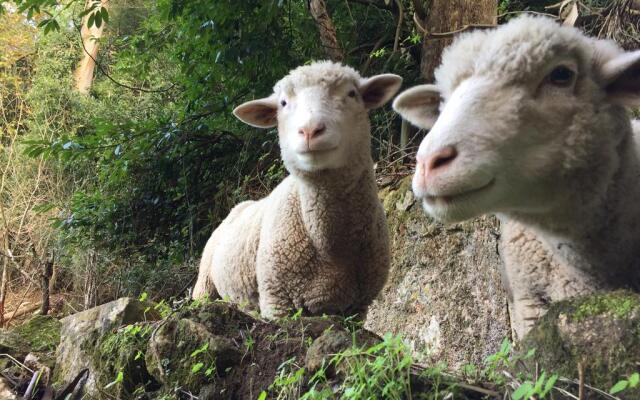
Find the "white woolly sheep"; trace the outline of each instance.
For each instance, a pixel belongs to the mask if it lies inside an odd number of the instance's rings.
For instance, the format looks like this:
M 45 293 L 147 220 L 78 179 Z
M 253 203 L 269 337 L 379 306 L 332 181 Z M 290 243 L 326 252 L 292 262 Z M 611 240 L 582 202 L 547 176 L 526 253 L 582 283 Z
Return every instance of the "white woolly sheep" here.
M 233 301 L 259 307 L 262 316 L 270 318 L 280 316 L 293 309 L 301 309 L 310 314 L 362 314 L 386 282 L 390 262 L 388 233 L 384 211 L 378 199 L 373 167 L 368 110 L 382 106 L 396 94 L 403 80 L 398 75 L 386 74 L 363 78 L 352 68 L 326 61 L 296 68 L 277 83 L 271 96 L 242 104 L 234 110 L 234 115 L 247 124 L 262 128 L 270 128 L 277 125 L 282 158 L 289 175 L 266 197 L 258 201 L 247 201 L 237 205 L 215 231 L 206 245 L 193 295 L 196 299 L 204 295 L 228 297 Z
M 587 37 L 575 28 L 562 26 L 549 19 L 525 16 L 490 31 L 477 31 L 461 35 L 443 54 L 442 62 L 436 73 L 436 84 L 416 86 L 400 94 L 394 102 L 394 110 L 419 127 L 431 129 L 419 148 L 412 189 L 430 215 L 444 222 L 462 221 L 482 214 L 496 214 L 501 222 L 500 248 L 514 334 L 520 339 L 546 311 L 550 302 L 589 292 L 623 287 L 640 290 L 640 130 L 637 124 L 633 128 L 626 108 L 640 104 L 640 51 L 625 53 L 612 42 Z

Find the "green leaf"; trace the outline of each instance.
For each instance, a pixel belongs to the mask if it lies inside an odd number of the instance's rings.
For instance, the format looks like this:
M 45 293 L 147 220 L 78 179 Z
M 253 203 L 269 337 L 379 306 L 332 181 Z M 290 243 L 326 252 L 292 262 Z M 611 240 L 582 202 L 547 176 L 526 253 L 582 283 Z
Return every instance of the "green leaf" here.
M 524 357 L 524 359 L 528 359 L 532 358 L 535 354 L 536 350 L 535 348 L 531 349 L 530 349 Z
M 533 389 L 533 392 L 536 393 L 540 392 L 542 389 L 542 387 L 546 379 L 546 372 L 542 372 L 542 373 L 537 380 Z
M 192 366 L 191 371 L 192 373 L 196 373 L 201 370 L 204 366 L 204 363 L 200 362 L 198 362 Z
M 629 381 L 625 380 L 618 381 L 609 391 L 610 394 L 615 394 L 625 390 L 628 386 L 629 385 Z
M 548 379 L 545 385 L 544 389 L 541 394 L 542 396 L 546 396 L 553 388 L 558 378 L 558 376 L 559 375 L 555 374 Z
M 517 400 L 526 399 L 533 390 L 533 384 L 530 382 L 525 382 L 513 392 L 512 396 L 512 400 Z
M 192 358 L 208 350 L 209 345 L 208 341 L 207 343 L 205 343 L 199 348 L 192 352 L 190 356 Z
M 256 400 L 266 400 L 267 398 L 267 393 L 266 391 L 262 391 L 258 397 L 258 399 Z
M 98 28 L 100 28 L 102 24 L 102 14 L 99 12 L 101 11 L 98 11 L 92 15 L 94 15 L 95 26 Z
M 628 380 L 629 382 L 629 387 L 633 388 L 637 387 L 640 382 L 640 373 L 638 373 L 636 372 L 631 375 Z
M 123 382 L 124 376 L 122 371 L 119 371 L 115 380 L 104 387 L 105 390 L 110 388 L 114 386 L 119 383 Z
M 103 6 L 100 12 L 102 17 L 102 20 L 106 23 L 110 22 L 109 21 L 109 15 L 108 10 L 104 7 Z

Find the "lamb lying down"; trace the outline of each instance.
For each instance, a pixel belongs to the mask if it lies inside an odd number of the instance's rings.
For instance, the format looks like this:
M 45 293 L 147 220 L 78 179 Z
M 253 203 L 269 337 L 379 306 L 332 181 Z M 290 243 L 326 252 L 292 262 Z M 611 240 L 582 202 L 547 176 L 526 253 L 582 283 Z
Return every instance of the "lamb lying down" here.
M 403 81 L 399 76 L 387 74 L 363 78 L 352 68 L 325 61 L 297 68 L 277 83 L 271 96 L 242 104 L 233 111 L 236 117 L 250 125 L 262 128 L 278 127 L 279 140 L 284 164 L 290 175 L 277 186 L 270 195 L 258 201 L 248 201 L 238 204 L 213 233 L 204 250 L 193 295 L 197 298 L 205 295 L 229 297 L 234 302 L 257 306 L 264 317 L 278 317 L 293 309 L 301 308 L 311 314 L 362 314 L 386 282 L 390 262 L 388 233 L 384 211 L 378 199 L 371 155 L 370 127 L 368 110 L 382 106 L 394 96 Z
M 445 52 L 434 85 L 421 85 L 402 92 L 394 102 L 395 110 L 418 127 L 431 129 L 419 148 L 412 189 L 430 215 L 444 222 L 462 221 L 483 214 L 496 214 L 501 222 L 501 255 L 504 265 L 503 278 L 509 294 L 513 330 L 517 337 L 522 337 L 553 301 L 588 292 L 625 287 L 640 290 L 640 126 L 629 119 L 628 108 L 640 105 L 640 51 L 625 53 L 612 42 L 585 37 L 578 29 L 561 26 L 548 19 L 524 16 L 494 30 L 462 34 Z

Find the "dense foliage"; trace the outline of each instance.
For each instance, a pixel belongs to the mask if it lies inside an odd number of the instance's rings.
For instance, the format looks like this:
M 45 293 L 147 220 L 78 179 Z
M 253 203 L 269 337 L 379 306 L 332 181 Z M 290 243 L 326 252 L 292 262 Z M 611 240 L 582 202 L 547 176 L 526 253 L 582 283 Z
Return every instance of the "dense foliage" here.
M 199 254 L 212 229 L 238 201 L 263 195 L 284 177 L 274 130 L 264 131 L 246 127 L 232 117 L 231 109 L 246 100 L 267 95 L 275 82 L 294 66 L 327 57 L 307 0 L 158 0 L 110 0 L 108 8 L 102 1 L 0 0 L 0 44 L 17 50 L 0 57 L 3 116 L 3 210 L 26 210 L 2 221 L 13 221 L 5 227 L 3 248 L 22 252 L 16 267 L 25 270 L 51 256 L 80 291 L 85 293 L 84 305 L 144 290 L 165 296 L 181 293 L 194 277 Z M 390 71 L 404 76 L 406 86 L 418 81 L 422 39 L 411 19 L 416 1 L 332 1 L 327 2 L 346 61 L 366 75 Z M 372 114 L 374 154 L 379 170 L 393 170 L 404 157 L 396 145 L 401 121 L 385 109 Z M 80 95 L 74 85 L 74 74 L 86 45 L 81 39 L 81 25 L 103 26 L 94 80 L 89 95 Z M 521 9 L 543 11 L 550 1 L 501 0 L 498 11 L 505 20 Z M 599 0 L 584 3 L 601 7 Z M 18 194 L 5 188 L 21 188 Z
M 65 195 L 44 200 L 37 210 L 49 214 L 58 233 L 50 245 L 57 248 L 56 259 L 84 291 L 95 290 L 102 299 L 146 289 L 153 293 L 175 294 L 186 287 L 195 273 L 195 261 L 212 230 L 233 204 L 243 199 L 259 197 L 280 181 L 285 172 L 279 160 L 275 131 L 262 131 L 244 126 L 232 117 L 231 108 L 243 101 L 269 94 L 274 83 L 293 67 L 326 56 L 317 39 L 317 28 L 304 1 L 133 1 L 111 2 L 105 36 L 101 38 L 96 77 L 89 96 L 81 96 L 75 91 L 72 73 L 83 50 L 79 32 L 83 14 L 74 1 L 39 19 L 42 27 L 55 20 L 56 28 L 38 36 L 37 49 L 30 59 L 33 69 L 28 97 L 30 101 L 29 131 L 20 138 L 27 155 L 59 167 Z M 394 70 L 411 79 L 417 78 L 418 42 L 410 24 L 404 20 L 401 51 L 392 52 L 396 20 L 390 7 L 336 1 L 332 6 L 333 18 L 349 63 L 367 70 L 365 74 Z M 388 111 L 375 114 L 377 158 L 393 157 L 390 140 L 399 123 Z M 36 15 L 53 3 L 26 1 L 18 5 Z

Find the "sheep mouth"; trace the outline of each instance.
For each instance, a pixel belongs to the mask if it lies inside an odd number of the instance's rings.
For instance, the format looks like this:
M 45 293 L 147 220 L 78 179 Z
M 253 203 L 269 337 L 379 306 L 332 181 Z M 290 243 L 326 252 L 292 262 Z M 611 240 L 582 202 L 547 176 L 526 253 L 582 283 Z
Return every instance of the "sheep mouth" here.
M 333 151 L 337 149 L 337 147 L 330 147 L 326 148 L 322 148 L 310 149 L 309 148 L 298 151 L 298 154 L 303 155 L 316 155 L 325 154 Z
M 424 201 L 431 204 L 438 204 L 447 205 L 464 201 L 480 193 L 485 192 L 493 187 L 495 183 L 495 178 L 492 178 L 489 182 L 476 188 L 451 194 L 441 195 L 428 195 L 424 197 Z

